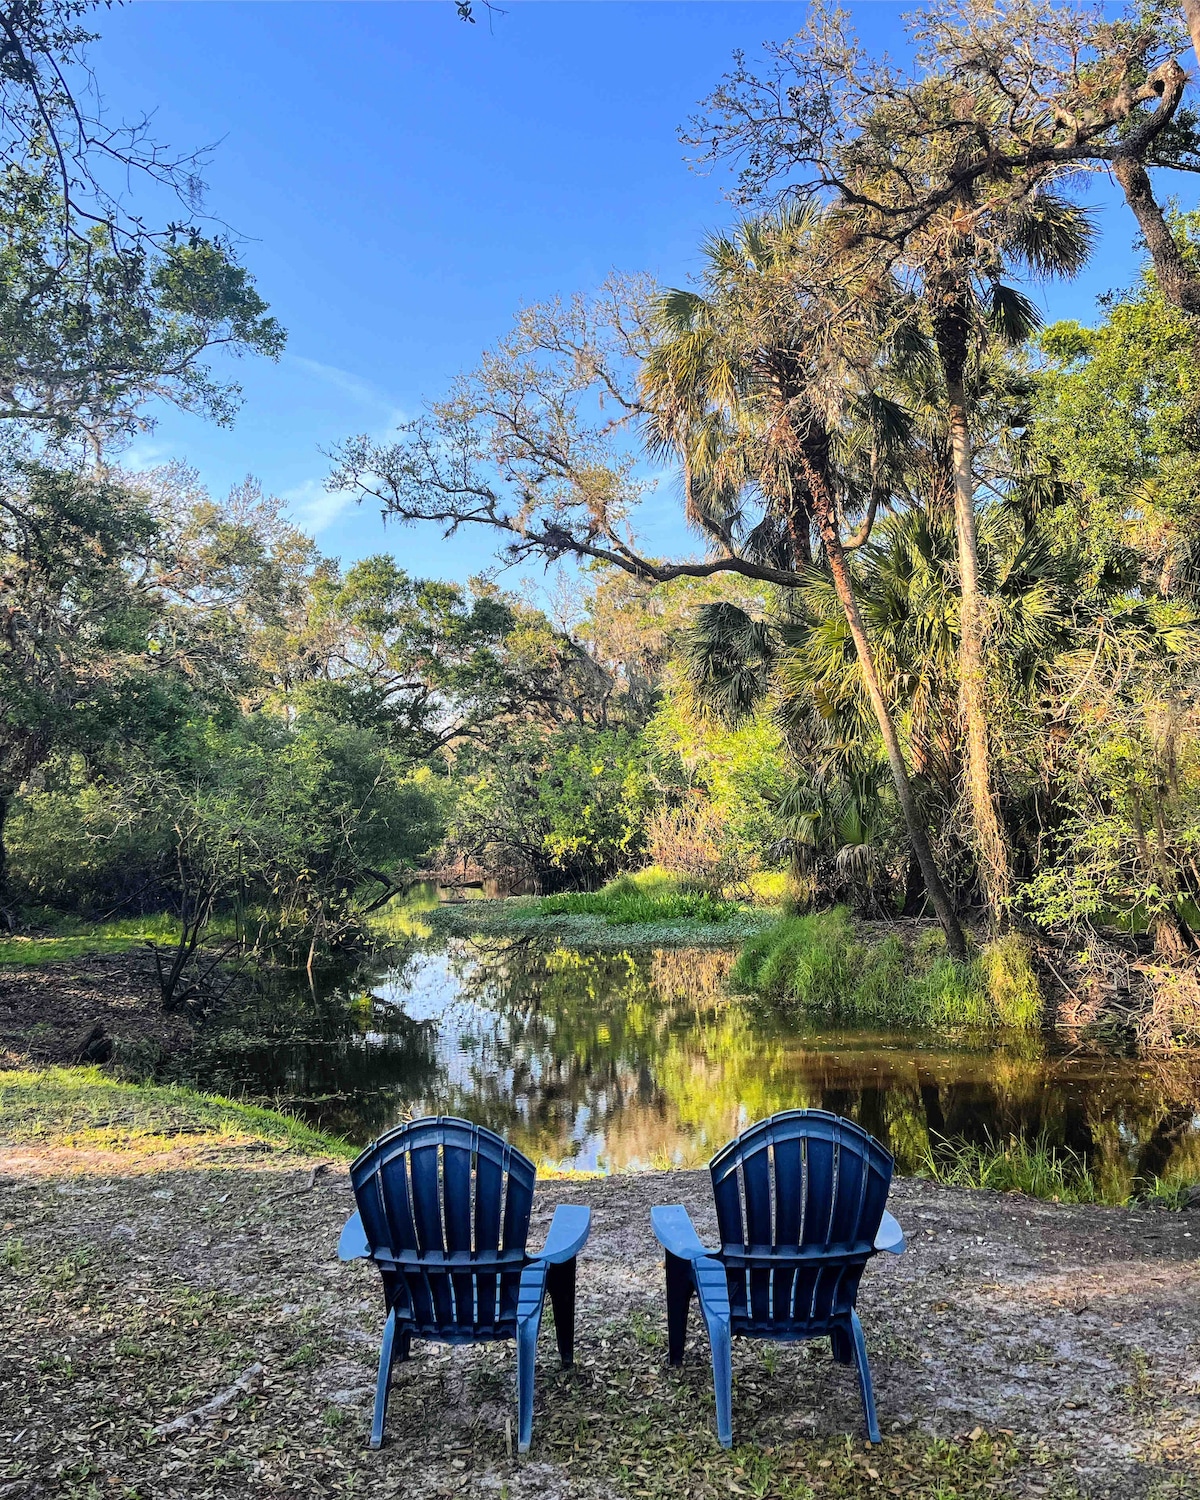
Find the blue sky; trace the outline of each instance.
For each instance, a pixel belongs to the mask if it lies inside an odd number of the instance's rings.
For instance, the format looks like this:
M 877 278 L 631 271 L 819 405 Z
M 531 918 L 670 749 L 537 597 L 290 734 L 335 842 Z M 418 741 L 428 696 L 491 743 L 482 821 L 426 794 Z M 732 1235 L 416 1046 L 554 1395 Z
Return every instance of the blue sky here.
M 128 456 L 134 465 L 186 458 L 218 495 L 251 472 L 288 504 L 327 552 L 346 559 L 389 549 L 414 573 L 460 579 L 488 564 L 492 545 L 484 535 L 444 542 L 435 532 L 386 529 L 375 514 L 325 494 L 323 448 L 362 430 L 382 436 L 504 332 L 519 304 L 591 287 L 611 269 L 652 272 L 669 285 L 687 280 L 703 233 L 732 217 L 721 179 L 690 172 L 675 131 L 720 77 L 737 46 L 750 52 L 797 29 L 804 7 L 785 3 L 508 3 L 506 15 L 470 26 L 457 21 L 450 0 L 398 3 L 137 0 L 98 17 L 94 61 L 108 104 L 116 114 L 154 109 L 156 134 L 177 146 L 220 141 L 208 172 L 209 207 L 243 236 L 242 254 L 290 337 L 281 362 L 241 361 L 245 406 L 231 431 L 168 410 Z M 1115 214 L 1091 272 L 1055 298 L 1055 311 L 1088 317 L 1097 291 L 1128 281 L 1134 265 L 1131 220 Z M 899 4 L 862 2 L 849 7 L 866 42 L 895 51 L 902 45 Z M 648 541 L 694 551 L 678 523 L 673 491 L 666 485 L 649 507 Z

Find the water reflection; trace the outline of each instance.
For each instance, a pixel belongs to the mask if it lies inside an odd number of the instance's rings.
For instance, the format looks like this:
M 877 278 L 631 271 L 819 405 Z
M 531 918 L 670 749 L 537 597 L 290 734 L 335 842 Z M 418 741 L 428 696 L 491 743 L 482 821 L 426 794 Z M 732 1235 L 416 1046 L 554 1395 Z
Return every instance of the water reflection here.
M 1041 1135 L 1084 1154 L 1108 1186 L 1127 1189 L 1134 1179 L 1179 1172 L 1200 1179 L 1200 1058 L 1195 1053 L 1154 1061 L 1035 1035 L 1013 1041 L 784 1025 L 726 990 L 731 954 L 707 949 L 677 949 L 638 954 L 539 948 L 528 941 L 418 940 L 360 971 L 329 977 L 313 992 L 305 985 L 275 988 L 209 1025 L 188 1066 L 210 1088 L 275 1096 L 323 1126 L 362 1142 L 410 1113 L 449 1112 L 475 1119 L 505 1134 L 536 1159 L 577 1168 L 617 1169 L 699 1163 L 749 1121 L 784 1107 L 822 1107 L 854 1118 L 891 1146 L 905 1171 L 919 1166 L 930 1140 Z

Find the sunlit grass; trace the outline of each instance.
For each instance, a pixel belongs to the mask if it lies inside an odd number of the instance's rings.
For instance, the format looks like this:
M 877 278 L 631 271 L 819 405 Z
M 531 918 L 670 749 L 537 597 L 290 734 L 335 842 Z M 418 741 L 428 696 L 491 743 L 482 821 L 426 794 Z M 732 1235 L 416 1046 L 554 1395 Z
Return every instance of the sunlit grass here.
M 281 1112 L 181 1087 L 125 1083 L 94 1068 L 54 1068 L 0 1072 L 0 1139 L 9 1143 L 128 1153 L 135 1156 L 152 1156 L 193 1144 L 235 1145 L 259 1142 L 307 1153 L 352 1158 L 357 1149 L 340 1139 L 315 1130 Z
M 744 905 L 705 890 L 685 889 L 665 876 L 651 880 L 627 874 L 612 881 L 598 892 L 575 892 L 540 898 L 538 910 L 545 915 L 588 915 L 604 917 L 611 925 L 628 925 L 652 922 L 695 921 L 707 923 L 719 923 L 736 919 L 744 911 Z
M 46 930 L 30 936 L 15 935 L 0 940 L 0 965 L 33 965 L 74 958 L 93 953 L 110 954 L 125 952 L 149 942 L 172 943 L 178 940 L 179 922 L 164 913 L 89 923 L 59 919 Z
M 882 1022 L 903 1026 L 1034 1027 L 1042 1020 L 1042 998 L 1026 947 L 1015 935 L 998 940 L 965 964 L 949 958 L 938 934 L 929 933 L 911 947 L 892 934 L 874 945 L 856 938 L 844 907 L 827 912 L 787 917 L 748 940 L 733 970 L 734 984 L 783 1008 L 803 1012 L 823 1012 L 844 1020 Z

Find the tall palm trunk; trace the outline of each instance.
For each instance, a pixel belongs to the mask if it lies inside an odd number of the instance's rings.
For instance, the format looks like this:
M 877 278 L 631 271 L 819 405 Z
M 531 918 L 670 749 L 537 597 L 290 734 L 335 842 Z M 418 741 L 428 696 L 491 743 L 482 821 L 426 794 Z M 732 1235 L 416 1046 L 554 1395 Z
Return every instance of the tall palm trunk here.
M 870 645 L 855 596 L 843 547 L 833 498 L 822 471 L 800 444 L 798 456 L 805 472 L 813 502 L 813 510 L 837 594 L 853 639 L 859 664 L 885 748 L 894 785 L 914 854 L 920 866 L 927 892 L 946 937 L 948 952 L 960 962 L 967 956 L 964 935 L 938 871 L 889 708 L 881 686 Z
M 1197 58 L 1200 62 L 1200 0 L 1182 0 L 1182 9 Z
M 1000 918 L 1012 886 L 1008 847 L 998 814 L 994 789 L 987 717 L 984 651 L 987 617 L 980 583 L 972 448 L 965 381 L 969 335 L 968 290 L 960 280 L 947 278 L 938 288 L 942 301 L 935 311 L 934 331 L 947 389 L 948 420 L 954 485 L 954 511 L 960 581 L 960 624 L 959 673 L 960 703 L 966 738 L 966 773 L 979 874 L 991 921 Z

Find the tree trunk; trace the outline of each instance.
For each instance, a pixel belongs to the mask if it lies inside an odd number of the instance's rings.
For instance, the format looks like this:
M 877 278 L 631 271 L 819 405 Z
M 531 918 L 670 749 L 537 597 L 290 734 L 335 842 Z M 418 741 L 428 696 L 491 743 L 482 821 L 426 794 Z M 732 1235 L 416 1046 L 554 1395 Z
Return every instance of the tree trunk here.
M 1200 315 L 1200 279 L 1186 263 L 1165 215 L 1154 194 L 1147 170 L 1139 158 L 1117 151 L 1111 161 L 1112 170 L 1139 225 L 1153 264 L 1159 288 L 1165 300 L 1187 314 Z
M 853 590 L 831 494 L 805 457 L 814 504 L 814 513 L 834 583 L 855 647 L 858 661 L 880 731 L 913 852 L 919 863 L 929 898 L 945 934 L 950 955 L 961 962 L 967 956 L 963 932 L 936 867 L 923 819 L 911 784 L 893 720 L 880 683 L 869 642 Z
M 960 637 L 959 654 L 960 703 L 966 734 L 966 773 L 979 874 L 990 919 L 994 923 L 1001 917 L 1012 885 L 1007 843 L 1000 822 L 994 794 L 987 719 L 984 650 L 986 615 L 980 584 L 972 448 L 964 378 L 969 334 L 965 288 L 952 284 L 942 289 L 946 300 L 935 311 L 935 335 L 946 382 L 951 455 L 954 483 L 954 512 L 960 580 Z
M 1200 0 L 1182 0 L 1182 9 L 1198 62 L 1200 64 Z
M 5 841 L 5 825 L 11 802 L 11 795 L 0 788 L 0 929 L 11 930 L 13 924 L 9 906 L 8 871 L 7 851 Z

